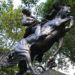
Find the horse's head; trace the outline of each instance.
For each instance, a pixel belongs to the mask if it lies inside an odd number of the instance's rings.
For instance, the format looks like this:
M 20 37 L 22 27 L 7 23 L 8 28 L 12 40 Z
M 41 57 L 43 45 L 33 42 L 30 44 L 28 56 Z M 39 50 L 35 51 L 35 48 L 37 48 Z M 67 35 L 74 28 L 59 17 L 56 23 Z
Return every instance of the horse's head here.
M 71 9 L 70 6 L 68 6 L 64 5 L 66 6 L 61 6 L 61 8 L 58 13 L 57 16 L 62 16 L 60 17 L 64 18 L 70 15 L 71 10 L 69 9 Z

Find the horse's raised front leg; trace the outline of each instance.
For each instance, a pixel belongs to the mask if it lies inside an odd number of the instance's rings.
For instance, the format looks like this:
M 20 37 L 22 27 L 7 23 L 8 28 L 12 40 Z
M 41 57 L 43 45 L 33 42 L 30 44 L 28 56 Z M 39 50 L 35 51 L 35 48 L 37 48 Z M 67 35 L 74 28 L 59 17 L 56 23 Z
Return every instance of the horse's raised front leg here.
M 58 54 L 63 45 L 63 37 L 61 37 L 58 41 L 58 47 L 56 51 L 52 57 L 50 56 L 46 63 L 46 66 L 50 68 L 55 67 L 56 66 L 55 59 L 56 55 Z M 50 65 L 50 66 L 49 67 L 49 65 Z

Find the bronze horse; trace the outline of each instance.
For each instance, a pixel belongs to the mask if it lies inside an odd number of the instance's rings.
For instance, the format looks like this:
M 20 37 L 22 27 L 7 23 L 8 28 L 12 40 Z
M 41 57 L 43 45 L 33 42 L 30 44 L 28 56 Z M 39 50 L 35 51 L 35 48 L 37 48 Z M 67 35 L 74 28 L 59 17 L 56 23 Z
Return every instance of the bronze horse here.
M 66 14 L 67 18 L 67 20 L 60 25 L 60 26 L 55 28 L 55 29 L 52 33 L 48 35 L 44 38 L 40 40 L 39 40 L 34 44 L 32 45 L 30 49 L 31 53 L 31 56 L 32 62 L 36 56 L 36 61 L 37 59 L 40 63 L 42 60 L 42 58 L 45 52 L 47 52 L 52 46 L 55 42 L 58 42 L 59 44 L 58 49 L 55 54 L 56 55 L 59 51 L 62 46 L 63 40 L 64 35 L 65 37 L 66 32 L 68 32 L 71 28 L 73 24 L 73 17 L 71 16 L 67 16 L 66 13 L 63 14 L 65 14 L 64 17 Z M 25 60 L 23 60 L 19 62 L 19 69 L 20 69 L 18 74 L 16 75 L 22 74 L 20 75 L 24 75 L 23 74 L 27 69 Z M 65 25 L 66 21 L 67 22 L 70 21 L 70 25 L 68 26 Z M 25 65 L 25 66 L 24 67 L 24 65 Z

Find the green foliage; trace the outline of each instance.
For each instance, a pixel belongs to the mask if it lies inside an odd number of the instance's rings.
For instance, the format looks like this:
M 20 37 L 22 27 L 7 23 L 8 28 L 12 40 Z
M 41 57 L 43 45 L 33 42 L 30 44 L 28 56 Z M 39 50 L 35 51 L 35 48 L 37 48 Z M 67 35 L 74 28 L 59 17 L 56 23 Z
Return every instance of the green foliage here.
M 37 9 L 38 15 L 39 15 L 46 19 L 47 14 L 49 17 L 49 15 L 52 10 L 54 5 L 56 5 L 57 0 L 47 0 L 46 3 L 42 3 L 39 5 L 38 5 L 36 9 Z
M 39 0 L 22 0 L 22 2 L 24 5 L 24 7 L 27 7 L 30 11 L 31 9 L 31 8 L 35 6 Z
M 1 11 L 0 15 L 1 13 L 0 22 L 0 30 L 1 38 L 0 36 L 1 40 L 0 41 L 1 45 L 0 46 L 4 47 L 2 48 L 8 47 L 6 48 L 11 48 L 14 44 L 14 43 L 22 38 L 25 30 L 23 26 L 22 28 L 21 21 L 22 16 L 21 9 L 20 8 L 16 9 L 13 9 L 12 5 L 11 7 L 11 2 L 7 2 L 9 3 L 7 5 L 4 1 L 1 7 Z M 9 4 L 9 8 L 8 6 Z M 6 9 L 7 8 L 9 9 Z
M 18 9 L 16 10 L 10 10 L 6 12 L 3 12 L 0 19 L 1 19 L 2 23 L 1 25 L 3 32 L 5 32 L 7 37 L 9 37 L 13 39 L 15 38 L 17 41 L 17 38 L 20 38 L 18 37 L 22 34 L 19 34 L 23 31 L 20 30 L 20 32 L 18 28 L 22 29 L 21 28 L 21 19 L 20 15 L 21 17 L 20 10 Z M 17 36 L 16 37 L 16 35 L 17 35 Z

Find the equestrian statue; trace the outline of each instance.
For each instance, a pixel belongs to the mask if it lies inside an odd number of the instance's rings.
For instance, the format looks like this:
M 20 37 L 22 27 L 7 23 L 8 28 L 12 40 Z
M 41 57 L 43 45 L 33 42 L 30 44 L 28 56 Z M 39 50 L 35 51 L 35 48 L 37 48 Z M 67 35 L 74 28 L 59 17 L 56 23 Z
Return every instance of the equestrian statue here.
M 11 65 L 13 65 L 18 64 L 19 70 L 19 72 L 15 75 L 24 75 L 24 73 L 28 70 L 30 70 L 31 74 L 34 75 L 38 75 L 39 73 L 35 71 L 34 66 L 32 64 L 33 61 L 36 60 L 40 63 L 41 61 L 42 63 L 42 58 L 45 52 L 46 52 L 52 47 L 55 42 L 57 42 L 59 44 L 57 49 L 52 57 L 49 57 L 49 58 L 46 62 L 44 66 L 44 67 L 41 65 L 45 72 L 46 68 L 53 68 L 51 67 L 52 66 L 48 67 L 51 62 L 59 52 L 61 48 L 63 43 L 63 39 L 66 33 L 72 28 L 73 24 L 73 16 L 70 15 L 71 10 L 70 6 L 64 5 L 65 6 L 61 6 L 59 10 L 56 15 L 55 15 L 53 19 L 48 20 L 47 22 L 43 23 L 38 22 L 32 15 L 31 17 L 31 14 L 29 10 L 25 9 L 22 10 L 23 15 L 22 20 L 22 25 L 27 27 L 26 32 L 24 36 L 16 45 L 14 49 L 14 50 L 11 51 L 8 56 L 7 61 L 5 64 L 1 64 L 4 68 L 4 66 L 7 67 Z M 67 22 L 69 22 L 69 25 L 67 25 Z

